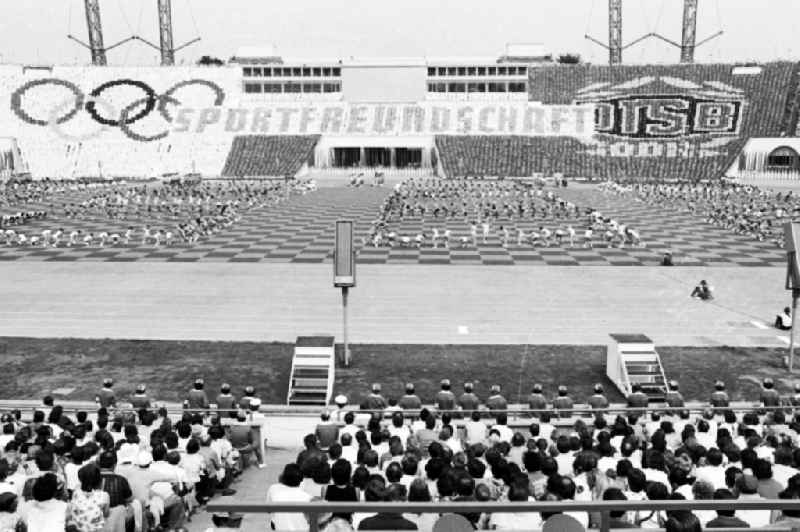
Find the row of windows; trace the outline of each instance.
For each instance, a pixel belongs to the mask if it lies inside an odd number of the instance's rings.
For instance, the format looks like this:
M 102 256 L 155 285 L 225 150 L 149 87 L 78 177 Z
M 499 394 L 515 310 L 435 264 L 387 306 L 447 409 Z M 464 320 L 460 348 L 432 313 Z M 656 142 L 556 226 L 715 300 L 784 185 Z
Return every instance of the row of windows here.
M 244 83 L 244 92 L 249 94 L 264 93 L 278 94 L 283 93 L 336 93 L 341 92 L 341 83 L 306 83 L 302 84 L 298 83 Z
M 441 76 L 523 76 L 527 75 L 527 67 L 506 66 L 454 67 L 428 67 L 428 77 Z
M 341 77 L 341 67 L 243 67 L 243 75 L 246 77 Z
M 428 92 L 441 93 L 462 93 L 466 92 L 473 93 L 503 93 L 507 92 L 520 93 L 526 92 L 526 85 L 524 82 L 496 83 L 495 82 L 483 83 L 478 82 L 474 83 L 443 83 L 428 83 Z

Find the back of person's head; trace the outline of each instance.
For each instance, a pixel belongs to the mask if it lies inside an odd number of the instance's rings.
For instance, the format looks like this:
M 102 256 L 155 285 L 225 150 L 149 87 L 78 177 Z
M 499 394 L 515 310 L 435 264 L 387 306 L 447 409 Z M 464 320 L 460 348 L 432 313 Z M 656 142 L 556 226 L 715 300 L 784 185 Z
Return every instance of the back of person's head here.
M 331 467 L 327 461 L 321 461 L 312 471 L 311 477 L 314 483 L 319 484 L 326 485 L 330 483 L 332 476 Z
M 331 468 L 331 477 L 334 484 L 341 486 L 349 484 L 352 471 L 352 467 L 349 461 L 342 459 L 336 460 Z
M 701 532 L 702 530 L 701 524 L 698 518 L 691 511 L 683 510 L 668 513 L 668 518 L 665 525 L 665 532 Z
M 618 488 L 610 487 L 603 492 L 602 500 L 607 501 L 627 501 L 627 498 L 622 491 Z M 622 517 L 626 512 L 623 510 L 615 510 L 609 512 L 611 518 L 618 519 Z
M 395 462 L 391 462 L 387 467 L 385 473 L 386 480 L 391 483 L 395 483 L 400 481 L 403 475 L 402 467 L 399 463 Z
M 379 458 L 378 457 L 378 453 L 371 449 L 364 452 L 363 458 L 363 462 L 366 467 L 371 468 L 377 467 Z
M 364 493 L 364 498 L 366 502 L 380 502 L 385 500 L 385 483 L 381 477 L 373 476 L 368 480 Z
M 117 460 L 116 453 L 113 451 L 105 451 L 100 454 L 98 460 L 98 464 L 100 468 L 107 469 L 112 469 L 116 466 Z
M 635 468 L 630 470 L 627 476 L 628 482 L 629 487 L 632 492 L 637 493 L 643 492 L 647 486 L 647 482 L 646 477 L 643 471 Z
M 200 444 L 198 440 L 192 437 L 186 444 L 186 453 L 190 455 L 198 453 L 200 448 Z
M 793 486 L 791 482 L 790 482 L 788 487 L 779 494 L 779 499 L 785 500 L 800 499 L 800 486 L 798 486 L 796 482 Z M 785 517 L 796 518 L 800 518 L 800 510 L 785 509 L 781 511 Z
M 157 445 L 152 448 L 152 455 L 154 461 L 162 461 L 166 459 L 167 452 L 167 448 L 163 445 Z
M 402 459 L 400 463 L 404 475 L 415 476 L 418 471 L 418 465 L 419 463 L 415 455 L 407 454 Z
M 94 463 L 88 463 L 80 468 L 78 472 L 78 477 L 83 491 L 88 492 L 100 488 L 102 481 L 100 470 Z
M 697 480 L 692 486 L 692 492 L 695 500 L 711 500 L 714 495 L 714 488 L 713 484 L 705 480 Z
M 417 478 L 409 485 L 408 496 L 408 502 L 431 502 L 431 496 L 427 484 L 422 478 Z
M 649 500 L 669 500 L 669 488 L 661 482 L 650 482 L 646 487 L 646 495 Z M 629 481 L 630 483 L 630 476 Z
M 368 481 L 370 477 L 369 471 L 363 466 L 359 466 L 354 470 L 352 478 L 352 485 L 362 491 L 364 491 L 366 487 Z
M 706 455 L 706 459 L 709 464 L 716 467 L 721 465 L 723 461 L 723 454 L 718 448 L 712 448 L 708 450 Z
M 355 419 L 355 416 L 353 412 L 347 412 L 344 417 L 344 422 L 347 424 L 353 424 Z
M 713 500 L 735 500 L 736 498 L 732 492 L 728 489 L 716 489 L 713 494 Z M 733 517 L 735 513 L 735 509 L 730 509 L 726 510 L 722 509 L 717 509 L 716 513 L 721 516 Z
M 757 459 L 753 467 L 753 473 L 755 477 L 759 480 L 767 480 L 773 477 L 772 467 L 771 463 L 767 460 L 763 459 Z
M 303 479 L 303 475 L 299 466 L 293 463 L 290 463 L 285 465 L 280 478 L 281 483 L 289 487 L 298 487 L 301 483 Z
M 557 474 L 558 470 L 558 464 L 554 458 L 550 457 L 544 457 L 541 462 L 541 472 L 547 477 L 551 477 Z
M 43 451 L 38 452 L 35 458 L 35 462 L 37 467 L 40 471 L 53 471 L 54 465 L 54 456 L 49 452 Z
M 475 481 L 471 476 L 462 474 L 457 477 L 456 484 L 456 494 L 459 496 L 463 496 L 465 497 L 472 496 L 474 491 L 475 485 Z
M 569 438 L 561 434 L 556 441 L 556 448 L 560 454 L 568 453 L 570 450 L 570 445 Z
M 501 412 L 497 414 L 496 419 L 496 424 L 501 425 L 506 425 L 507 423 L 507 414 L 503 412 Z
M 33 499 L 39 502 L 44 502 L 54 498 L 58 490 L 58 481 L 56 477 L 53 473 L 47 473 L 37 478 L 33 485 L 32 492 Z

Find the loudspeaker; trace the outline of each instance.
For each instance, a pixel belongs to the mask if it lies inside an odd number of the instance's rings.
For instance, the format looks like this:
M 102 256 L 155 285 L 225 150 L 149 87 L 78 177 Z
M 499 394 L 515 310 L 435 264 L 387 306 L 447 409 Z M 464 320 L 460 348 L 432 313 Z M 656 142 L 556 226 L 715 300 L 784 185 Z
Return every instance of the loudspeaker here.
M 787 266 L 786 289 L 800 289 L 800 266 L 797 255 L 800 250 L 800 224 L 786 222 L 783 227 L 784 231 L 784 246 L 787 253 Z
M 349 220 L 341 220 L 336 222 L 335 236 L 334 267 L 334 287 L 355 287 L 355 253 L 353 239 L 353 222 Z

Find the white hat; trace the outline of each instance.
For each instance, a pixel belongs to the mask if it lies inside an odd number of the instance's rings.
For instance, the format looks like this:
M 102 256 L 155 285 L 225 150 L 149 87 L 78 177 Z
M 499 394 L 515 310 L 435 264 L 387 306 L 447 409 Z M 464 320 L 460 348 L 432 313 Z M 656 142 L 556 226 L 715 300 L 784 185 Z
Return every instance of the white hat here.
M 137 458 L 137 464 L 141 467 L 149 466 L 153 461 L 152 454 L 148 451 L 140 451 Z
M 334 402 L 338 405 L 343 405 L 347 404 L 348 400 L 346 396 L 341 394 L 335 397 Z
M 252 398 L 249 403 L 249 405 L 250 409 L 254 411 L 259 409 L 261 405 L 261 399 L 257 398 Z

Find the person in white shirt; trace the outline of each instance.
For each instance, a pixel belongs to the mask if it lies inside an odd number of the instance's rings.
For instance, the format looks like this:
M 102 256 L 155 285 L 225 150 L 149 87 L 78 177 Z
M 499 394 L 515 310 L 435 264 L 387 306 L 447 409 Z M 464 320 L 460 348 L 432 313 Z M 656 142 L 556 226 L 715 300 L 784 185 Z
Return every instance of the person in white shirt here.
M 512 429 L 507 426 L 507 413 L 501 412 L 497 414 L 496 420 L 496 424 L 492 426 L 490 430 L 497 430 L 499 434 L 500 441 L 510 443 L 514 433 Z
M 303 477 L 300 467 L 293 463 L 285 465 L 280 478 L 280 482 L 269 487 L 267 491 L 266 503 L 306 502 L 311 501 L 312 497 L 300 487 Z M 305 515 L 301 513 L 273 513 L 270 517 L 273 530 L 304 531 L 309 529 L 309 523 Z
M 482 443 L 486 440 L 487 432 L 487 426 L 481 419 L 480 411 L 473 411 L 470 420 L 465 422 L 464 426 L 466 433 L 465 442 L 469 445 L 473 445 L 478 443 Z
M 757 493 L 758 487 L 758 482 L 756 478 L 750 475 L 743 475 L 737 479 L 736 484 L 739 495 L 738 500 L 744 501 L 757 500 L 765 500 Z M 771 510 L 737 510 L 737 517 L 748 523 L 751 528 L 759 528 L 769 526 L 771 518 Z
M 726 488 L 725 475 L 725 467 L 722 465 L 723 461 L 723 453 L 718 449 L 712 448 L 707 453 L 706 458 L 706 465 L 702 466 L 696 468 L 695 476 L 698 481 L 704 481 L 712 485 L 714 490 Z

